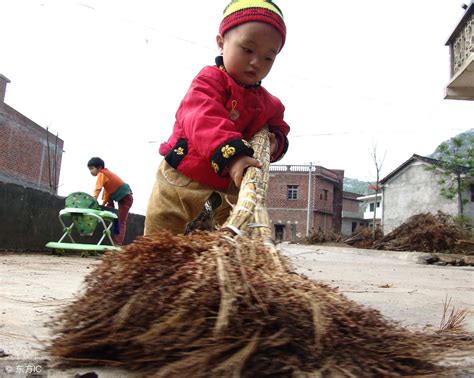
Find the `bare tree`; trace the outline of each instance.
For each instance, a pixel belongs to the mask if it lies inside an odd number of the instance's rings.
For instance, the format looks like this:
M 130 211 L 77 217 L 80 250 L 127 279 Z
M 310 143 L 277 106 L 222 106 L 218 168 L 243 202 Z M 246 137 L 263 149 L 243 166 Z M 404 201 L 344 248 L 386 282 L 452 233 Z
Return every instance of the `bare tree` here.
M 376 179 L 374 185 L 372 185 L 373 189 L 375 191 L 374 208 L 373 221 L 373 225 L 372 236 L 374 241 L 376 238 L 376 224 L 377 202 L 378 194 L 380 191 L 380 175 L 385 158 L 386 154 L 386 150 L 384 153 L 382 158 L 379 157 L 377 149 L 377 144 L 373 144 L 370 154 L 375 167 L 375 175 Z

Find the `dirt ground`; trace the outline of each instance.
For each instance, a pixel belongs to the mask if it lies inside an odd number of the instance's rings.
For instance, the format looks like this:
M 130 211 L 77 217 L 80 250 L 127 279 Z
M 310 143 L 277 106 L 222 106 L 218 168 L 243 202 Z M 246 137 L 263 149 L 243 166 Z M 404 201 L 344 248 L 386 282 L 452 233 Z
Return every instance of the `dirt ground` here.
M 448 298 L 456 308 L 467 308 L 471 311 L 465 322 L 465 329 L 474 333 L 474 267 L 458 267 L 425 265 L 417 263 L 423 255 L 419 253 L 361 250 L 343 247 L 312 245 L 279 244 L 280 250 L 292 261 L 296 272 L 338 288 L 351 299 L 379 310 L 385 315 L 410 328 L 435 330 L 439 325 L 443 312 L 443 302 Z M 67 370 L 47 369 L 46 357 L 41 350 L 44 342 L 49 336 L 45 322 L 62 306 L 70 302 L 82 287 L 84 278 L 100 261 L 100 257 L 81 258 L 77 254 L 59 257 L 45 254 L 24 254 L 0 253 L 0 377 L 26 377 L 30 372 L 45 377 L 70 377 L 92 371 L 100 373 L 99 377 L 129 377 L 135 374 L 115 369 L 73 369 Z

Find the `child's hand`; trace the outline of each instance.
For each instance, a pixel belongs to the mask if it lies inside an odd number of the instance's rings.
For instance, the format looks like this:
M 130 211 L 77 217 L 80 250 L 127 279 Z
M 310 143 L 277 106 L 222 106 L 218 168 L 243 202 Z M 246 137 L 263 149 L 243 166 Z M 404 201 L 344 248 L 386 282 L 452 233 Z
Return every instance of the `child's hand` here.
M 263 163 L 251 157 L 245 155 L 241 155 L 233 159 L 229 166 L 229 174 L 232 179 L 237 187 L 240 187 L 246 168 L 250 167 L 254 167 L 261 168 Z
M 276 137 L 274 133 L 269 132 L 268 134 L 269 138 L 270 148 L 270 156 L 272 156 L 277 152 L 278 148 L 278 143 Z
M 103 206 L 110 208 L 114 208 L 114 202 L 112 201 L 107 201 L 109 202 L 104 202 Z

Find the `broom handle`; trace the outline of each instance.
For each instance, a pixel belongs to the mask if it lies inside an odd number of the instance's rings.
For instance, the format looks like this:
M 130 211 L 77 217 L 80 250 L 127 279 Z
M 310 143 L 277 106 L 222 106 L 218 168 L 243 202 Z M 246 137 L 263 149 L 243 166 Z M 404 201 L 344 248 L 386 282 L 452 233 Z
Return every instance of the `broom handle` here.
M 268 215 L 265 203 L 269 177 L 270 153 L 270 147 L 268 133 L 268 129 L 265 127 L 255 134 L 250 143 L 254 151 L 254 158 L 258 160 L 262 163 L 262 168 L 250 167 L 246 170 L 241 184 L 237 203 L 234 207 L 229 217 L 223 226 L 228 228 L 239 234 L 247 232 L 253 237 L 263 237 L 266 239 L 271 239 L 271 229 Z

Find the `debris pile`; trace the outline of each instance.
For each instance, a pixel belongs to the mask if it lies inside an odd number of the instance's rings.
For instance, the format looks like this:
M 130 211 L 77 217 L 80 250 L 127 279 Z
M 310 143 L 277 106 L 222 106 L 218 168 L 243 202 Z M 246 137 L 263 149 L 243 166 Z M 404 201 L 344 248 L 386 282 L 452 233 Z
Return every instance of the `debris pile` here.
M 434 252 L 455 252 L 459 251 L 460 242 L 467 237 L 466 232 L 462 227 L 455 223 L 449 215 L 439 211 L 437 214 L 425 213 L 418 214 L 411 217 L 405 222 L 388 234 L 384 236 L 380 230 L 376 230 L 376 236 L 374 241 L 373 237 L 372 230 L 365 228 L 359 229 L 348 238 L 344 240 L 345 243 L 358 248 L 378 249 L 382 250 L 405 251 Z
M 472 355 L 474 344 L 471 337 L 444 333 L 432 334 L 411 331 L 385 318 L 377 311 L 353 302 L 333 288 L 290 272 L 292 267 L 278 254 L 276 259 L 260 240 L 237 236 L 233 238 L 218 232 L 197 232 L 185 236 L 162 232 L 136 240 L 122 252 L 108 252 L 86 279 L 83 291 L 50 324 L 54 334 L 47 351 L 60 366 L 111 366 L 140 370 L 146 375 L 167 376 L 189 376 L 191 370 L 194 377 L 315 376 L 389 376 L 445 373 L 449 368 L 438 363 L 446 357 L 464 352 Z
M 355 231 L 351 236 L 343 240 L 343 242 L 357 248 L 371 249 L 374 243 L 374 239 L 373 230 L 366 227 L 358 227 Z M 376 228 L 375 240 L 379 240 L 384 236 L 380 228 Z
M 465 236 L 462 228 L 453 222 L 451 217 L 442 212 L 438 212 L 436 215 L 429 213 L 418 214 L 411 217 L 404 223 L 382 238 L 373 244 L 374 249 L 401 251 L 440 252 L 454 251 L 456 248 L 456 242 Z
M 342 241 L 342 235 L 332 230 L 330 230 L 325 232 L 321 231 L 313 232 L 307 239 L 306 237 L 306 242 L 310 244 L 320 244 L 328 242 L 334 242 L 338 243 Z

